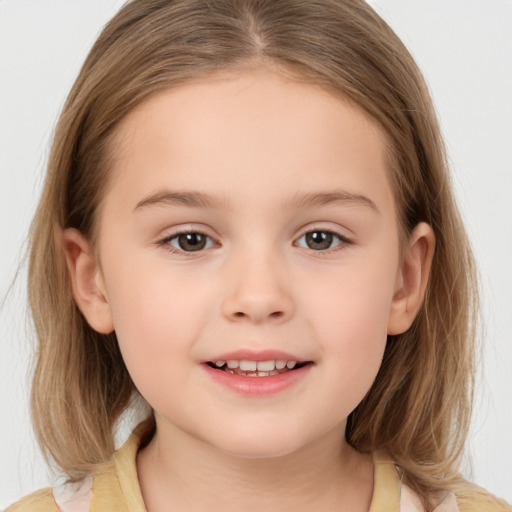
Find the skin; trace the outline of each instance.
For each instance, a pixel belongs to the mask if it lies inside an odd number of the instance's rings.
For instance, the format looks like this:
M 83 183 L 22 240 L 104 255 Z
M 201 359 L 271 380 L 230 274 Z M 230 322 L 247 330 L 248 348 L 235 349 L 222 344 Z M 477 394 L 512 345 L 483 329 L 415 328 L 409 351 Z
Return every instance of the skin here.
M 158 94 L 131 112 L 117 130 L 114 174 L 99 211 L 97 246 L 93 247 L 81 234 L 69 228 L 62 237 L 77 303 L 92 327 L 101 332 L 116 331 L 123 357 L 137 388 L 156 412 L 157 432 L 149 445 L 138 454 L 137 466 L 142 493 L 148 510 L 206 510 L 214 497 L 216 510 L 255 510 L 277 506 L 287 510 L 369 510 L 373 483 L 371 458 L 355 452 L 344 440 L 346 419 L 371 387 L 382 361 L 387 336 L 408 329 L 421 305 L 434 245 L 432 229 L 420 223 L 410 236 L 405 254 L 400 255 L 396 207 L 386 168 L 386 138 L 377 125 L 360 109 L 313 86 L 293 82 L 269 70 L 259 69 L 235 75 L 222 75 Z M 244 396 L 212 381 L 201 363 L 237 349 L 283 351 L 313 363 L 305 376 L 281 392 L 263 396 Z M 204 250 L 184 252 L 175 236 L 179 230 L 208 236 Z M 161 198 L 168 193 L 208 194 L 211 204 L 188 204 Z M 336 233 L 328 249 L 310 248 L 304 234 L 311 232 Z M 339 193 L 337 201 L 327 201 L 325 194 Z

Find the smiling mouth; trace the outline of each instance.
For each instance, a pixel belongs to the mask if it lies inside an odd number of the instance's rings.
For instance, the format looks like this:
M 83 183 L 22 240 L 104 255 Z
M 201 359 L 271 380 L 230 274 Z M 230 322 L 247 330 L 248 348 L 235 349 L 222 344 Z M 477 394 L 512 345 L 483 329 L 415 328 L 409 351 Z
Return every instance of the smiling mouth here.
M 304 362 L 280 360 L 259 361 L 239 360 L 232 360 L 224 361 L 220 360 L 215 362 L 211 361 L 205 364 L 216 370 L 231 374 L 249 377 L 266 377 L 291 372 L 301 368 L 313 362 Z

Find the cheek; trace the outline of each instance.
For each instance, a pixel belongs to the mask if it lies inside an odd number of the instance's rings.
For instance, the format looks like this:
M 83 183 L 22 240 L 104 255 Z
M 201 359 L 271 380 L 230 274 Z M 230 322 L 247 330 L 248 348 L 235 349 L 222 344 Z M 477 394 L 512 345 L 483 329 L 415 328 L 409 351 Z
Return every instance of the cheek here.
M 324 363 L 330 366 L 337 391 L 342 395 L 348 413 L 357 406 L 371 386 L 379 370 L 386 344 L 388 320 L 393 296 L 396 266 L 391 258 L 388 262 L 373 260 L 373 265 L 367 265 L 362 262 L 360 271 L 355 271 L 353 265 L 341 270 L 320 289 L 320 287 L 305 307 L 310 312 L 309 317 L 325 358 Z
M 211 310 L 211 287 L 201 286 L 201 282 L 195 282 L 195 286 L 186 286 L 187 278 L 170 275 L 166 266 L 153 261 L 151 265 L 132 259 L 128 265 L 119 260 L 110 269 L 107 287 L 115 329 L 121 351 L 128 369 L 137 387 L 143 386 L 147 379 L 151 380 L 157 370 L 179 372 L 183 367 L 183 357 L 191 358 L 196 341 L 200 338 L 202 326 L 205 320 L 200 317 Z
M 349 262 L 333 268 L 326 277 L 320 279 L 311 272 L 310 283 L 303 286 L 313 292 L 302 296 L 308 298 L 303 308 L 312 312 L 310 317 L 318 319 L 317 324 L 323 327 L 326 334 L 330 332 L 348 340 L 353 340 L 355 344 L 358 339 L 371 339 L 375 333 L 386 333 L 388 319 L 393 299 L 398 265 L 398 254 L 394 257 L 378 256 L 361 258 L 356 252 Z

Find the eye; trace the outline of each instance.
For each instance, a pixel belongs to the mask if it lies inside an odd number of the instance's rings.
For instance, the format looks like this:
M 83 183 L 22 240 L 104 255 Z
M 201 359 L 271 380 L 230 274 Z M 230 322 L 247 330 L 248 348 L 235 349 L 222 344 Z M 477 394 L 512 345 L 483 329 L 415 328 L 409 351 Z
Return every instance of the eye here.
M 338 246 L 345 243 L 350 243 L 348 239 L 331 231 L 318 230 L 314 230 L 306 233 L 299 238 L 296 243 L 297 246 L 319 251 L 324 251 Z
M 197 232 L 183 232 L 166 238 L 161 242 L 171 247 L 175 250 L 186 252 L 197 252 L 214 246 L 213 240 L 205 234 Z

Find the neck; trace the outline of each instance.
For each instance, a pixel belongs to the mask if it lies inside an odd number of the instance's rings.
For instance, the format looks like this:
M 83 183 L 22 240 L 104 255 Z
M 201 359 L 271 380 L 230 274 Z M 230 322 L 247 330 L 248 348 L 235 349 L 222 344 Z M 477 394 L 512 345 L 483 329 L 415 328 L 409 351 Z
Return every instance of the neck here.
M 177 429 L 157 428 L 154 438 L 138 455 L 137 464 L 140 486 L 148 512 L 173 511 L 200 511 L 212 508 L 226 512 L 243 510 L 248 512 L 259 511 L 267 507 L 277 507 L 281 509 L 299 511 L 313 510 L 368 511 L 373 487 L 373 465 L 371 459 L 358 453 L 346 443 L 343 432 L 339 430 L 328 433 L 316 442 L 284 456 L 264 458 L 245 458 L 224 452 Z

